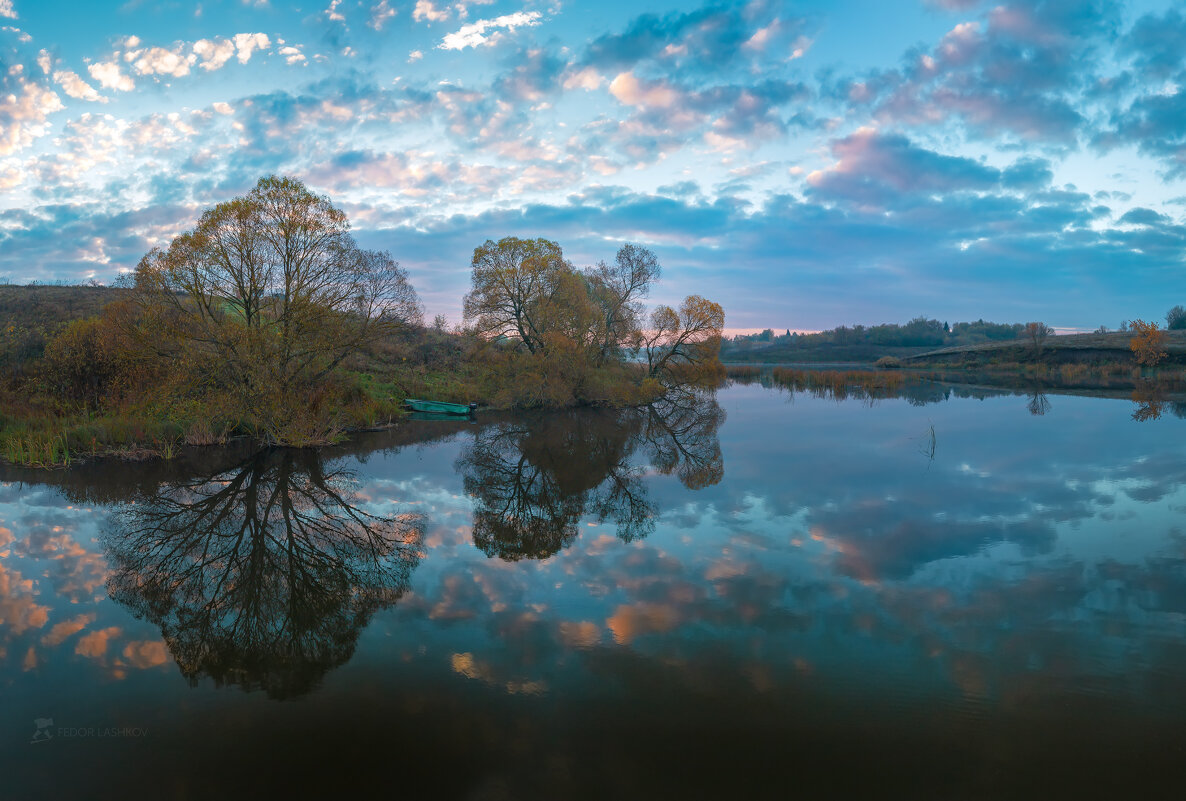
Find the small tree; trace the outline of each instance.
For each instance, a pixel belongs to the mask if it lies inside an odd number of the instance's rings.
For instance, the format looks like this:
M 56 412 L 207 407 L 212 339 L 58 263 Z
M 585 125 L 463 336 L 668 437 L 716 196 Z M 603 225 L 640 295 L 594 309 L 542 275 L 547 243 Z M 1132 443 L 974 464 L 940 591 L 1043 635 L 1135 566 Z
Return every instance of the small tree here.
M 643 310 L 640 299 L 648 294 L 651 284 L 659 278 L 661 270 L 657 257 L 649 249 L 628 243 L 618 249 L 614 264 L 599 263 L 597 267 L 587 270 L 585 274 L 593 299 L 601 310 L 599 358 L 603 361 L 619 353 L 623 346 L 636 338 L 642 320 Z
M 1136 319 L 1130 322 L 1130 329 L 1135 335 L 1130 341 L 1130 347 L 1138 364 L 1146 366 L 1154 366 L 1167 356 L 1164 346 L 1166 339 L 1165 331 L 1161 329 L 1155 321 L 1147 322 Z
M 686 297 L 678 310 L 665 306 L 659 306 L 652 312 L 649 330 L 642 337 L 642 344 L 647 360 L 649 375 L 667 384 L 695 383 L 701 371 L 719 370 L 719 356 L 724 320 L 724 311 L 720 305 L 699 296 L 694 295 Z
M 1167 312 L 1166 317 L 1166 326 L 1167 330 L 1181 330 L 1186 329 L 1186 308 L 1180 305 L 1176 305 Z
M 1046 338 L 1053 333 L 1053 329 L 1043 322 L 1037 321 L 1027 323 L 1022 330 L 1021 337 L 1025 340 L 1029 342 L 1032 352 L 1035 357 L 1041 354 Z

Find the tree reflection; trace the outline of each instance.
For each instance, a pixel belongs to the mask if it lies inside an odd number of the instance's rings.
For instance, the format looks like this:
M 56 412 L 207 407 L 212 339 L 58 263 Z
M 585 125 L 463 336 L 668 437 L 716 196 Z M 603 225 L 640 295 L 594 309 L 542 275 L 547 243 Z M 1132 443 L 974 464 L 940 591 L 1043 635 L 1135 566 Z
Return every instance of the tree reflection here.
M 475 499 L 473 535 L 475 545 L 488 555 L 510 560 L 546 558 L 573 544 L 583 515 L 615 523 L 617 537 L 627 542 L 647 536 L 654 529 L 656 512 L 642 480 L 646 467 L 633 458 L 641 445 L 659 473 L 676 475 L 688 488 L 697 489 L 718 482 L 723 475 L 723 464 L 717 432 L 725 414 L 710 395 L 686 394 L 680 400 L 640 409 L 588 411 L 532 417 L 480 429 L 455 465 L 463 477 L 466 492 Z
M 191 685 L 207 675 L 218 685 L 235 684 L 246 690 L 261 689 L 277 699 L 311 691 L 327 672 L 350 659 L 358 636 L 374 611 L 395 603 L 408 587 L 411 572 L 419 562 L 423 525 L 419 515 L 379 517 L 360 510 L 353 474 L 330 466 L 314 451 L 275 450 L 250 457 L 235 468 L 204 478 L 174 481 L 116 513 L 104 539 L 113 572 L 108 581 L 109 594 L 140 617 L 159 625 L 168 648 Z
M 1143 422 L 1160 419 L 1165 410 L 1166 404 L 1165 394 L 1157 384 L 1147 381 L 1138 381 L 1134 388 L 1131 398 L 1136 406 L 1132 414 L 1132 419 L 1138 422 Z
M 1028 396 L 1027 409 L 1031 415 L 1038 416 L 1043 416 L 1051 410 L 1051 404 L 1046 394 L 1039 388 L 1035 387 L 1030 389 Z
M 664 475 L 675 474 L 683 485 L 691 489 L 699 489 L 719 483 L 724 475 L 724 464 L 719 439 L 719 429 L 725 419 L 725 413 L 712 396 L 704 393 L 690 392 L 675 395 L 645 408 L 645 419 L 642 435 L 647 445 L 652 463 Z

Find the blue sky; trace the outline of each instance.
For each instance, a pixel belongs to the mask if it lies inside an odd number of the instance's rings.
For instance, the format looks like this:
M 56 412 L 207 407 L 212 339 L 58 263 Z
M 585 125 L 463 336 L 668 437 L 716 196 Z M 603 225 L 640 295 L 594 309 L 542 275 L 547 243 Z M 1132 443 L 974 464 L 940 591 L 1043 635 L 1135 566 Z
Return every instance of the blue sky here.
M 441 2 L 394 0 L 115 2 L 0 1 L 0 280 L 96 279 L 107 282 L 195 222 L 202 209 L 244 192 L 269 172 L 298 177 L 345 208 L 363 245 L 387 250 L 406 267 L 428 310 L 458 321 L 473 248 L 487 238 L 515 235 L 555 238 L 578 266 L 609 258 L 627 240 L 653 247 L 665 268 L 652 299 L 668 303 L 694 291 L 724 304 L 730 328 L 822 328 L 844 323 L 901 321 L 919 314 L 947 319 L 1043 320 L 1062 328 L 1114 327 L 1127 318 L 1159 319 L 1170 305 L 1186 302 L 1186 4 L 1076 0 L 995 4 L 964 0 L 709 3 Z

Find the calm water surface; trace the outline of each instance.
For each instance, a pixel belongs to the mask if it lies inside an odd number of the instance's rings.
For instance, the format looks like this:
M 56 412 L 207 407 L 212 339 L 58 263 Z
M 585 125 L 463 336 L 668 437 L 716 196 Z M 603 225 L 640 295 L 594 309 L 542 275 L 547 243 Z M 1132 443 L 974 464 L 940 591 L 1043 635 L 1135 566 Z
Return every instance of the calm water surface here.
M 398 796 L 416 798 L 1180 798 L 1186 760 L 1186 422 L 1172 414 L 1135 422 L 1132 402 L 1095 398 L 930 390 L 869 405 L 737 384 L 696 403 L 637 413 L 575 413 L 451 422 L 424 421 L 322 452 L 206 450 L 163 465 L 95 464 L 68 471 L 0 475 L 0 799 L 84 799 Z

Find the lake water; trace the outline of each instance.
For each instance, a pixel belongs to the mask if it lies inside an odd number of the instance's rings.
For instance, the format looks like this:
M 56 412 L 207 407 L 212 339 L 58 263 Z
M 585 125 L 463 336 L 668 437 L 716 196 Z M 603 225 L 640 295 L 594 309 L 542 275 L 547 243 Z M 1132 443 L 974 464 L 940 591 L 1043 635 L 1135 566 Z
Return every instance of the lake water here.
M 351 797 L 464 798 L 1179 798 L 1186 773 L 1186 440 L 1183 420 L 1124 400 L 924 387 L 907 398 L 838 401 L 750 385 L 731 385 L 711 399 L 643 413 L 579 413 L 417 422 L 321 452 L 204 450 L 163 465 L 92 464 L 68 471 L 0 473 L 0 798 L 26 799 Z

